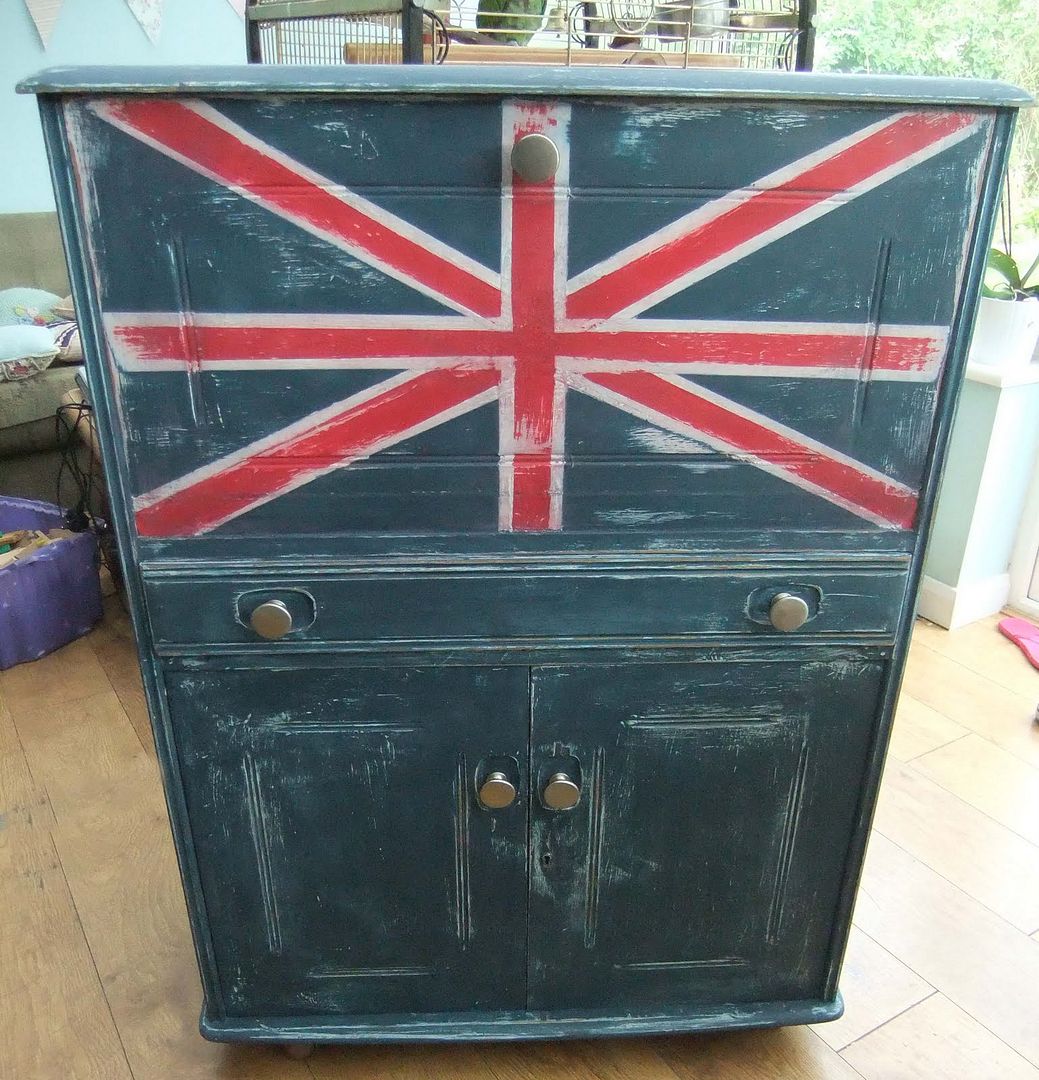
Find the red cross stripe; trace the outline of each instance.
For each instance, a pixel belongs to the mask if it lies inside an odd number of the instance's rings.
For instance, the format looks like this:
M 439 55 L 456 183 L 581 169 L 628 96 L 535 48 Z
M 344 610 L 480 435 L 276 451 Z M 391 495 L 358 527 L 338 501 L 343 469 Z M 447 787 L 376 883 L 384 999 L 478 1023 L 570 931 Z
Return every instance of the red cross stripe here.
M 875 470 L 698 384 L 696 375 L 933 381 L 946 351 L 947 327 L 805 322 L 662 320 L 641 314 L 657 303 L 904 172 L 970 134 L 977 122 L 973 114 L 923 111 L 891 115 L 687 214 L 572 278 L 568 278 L 569 109 L 560 105 L 514 101 L 503 106 L 501 273 L 495 273 L 415 226 L 321 176 L 244 130 L 211 106 L 184 100 L 116 100 L 91 106 L 103 119 L 176 161 L 428 296 L 453 313 L 441 315 L 245 315 L 229 313 L 106 313 L 107 338 L 115 360 L 125 371 L 337 367 L 387 370 L 387 379 L 135 499 L 138 532 L 149 537 L 203 534 L 336 468 L 342 468 L 497 399 L 499 416 L 500 530 L 537 531 L 562 528 L 566 394 L 583 393 L 624 412 L 737 457 L 880 526 L 909 529 L 915 520 L 917 492 Z M 560 168 L 551 180 L 530 184 L 513 173 L 508 160 L 515 140 L 532 131 L 548 135 L 560 150 Z

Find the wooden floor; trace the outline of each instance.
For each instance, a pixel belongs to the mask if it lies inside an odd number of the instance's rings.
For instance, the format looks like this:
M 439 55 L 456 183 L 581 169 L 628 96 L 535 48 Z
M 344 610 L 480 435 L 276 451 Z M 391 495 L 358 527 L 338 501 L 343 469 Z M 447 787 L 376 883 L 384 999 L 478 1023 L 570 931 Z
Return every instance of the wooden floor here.
M 996 632 L 994 618 L 950 634 L 925 623 L 917 628 L 843 980 L 848 1012 L 841 1021 L 818 1027 L 706 1037 L 450 1048 L 321 1049 L 307 1062 L 290 1061 L 278 1051 L 208 1045 L 195 1032 L 200 993 L 128 625 L 114 600 L 107 621 L 91 635 L 40 661 L 0 673 L 0 1076 L 5 1080 L 276 1078 L 559 1080 L 746 1080 L 792 1078 L 1039 1080 L 1039 730 L 1031 721 L 1039 698 L 1039 674 Z

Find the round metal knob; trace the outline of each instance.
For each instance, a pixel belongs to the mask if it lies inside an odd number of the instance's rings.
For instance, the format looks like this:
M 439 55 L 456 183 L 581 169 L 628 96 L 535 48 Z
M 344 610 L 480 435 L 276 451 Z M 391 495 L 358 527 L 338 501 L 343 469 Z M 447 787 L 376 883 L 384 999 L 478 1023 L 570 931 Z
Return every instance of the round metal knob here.
M 293 625 L 292 615 L 284 603 L 279 600 L 269 600 L 260 604 L 251 612 L 249 621 L 252 628 L 259 636 L 271 640 L 278 639 L 291 632 Z
M 554 176 L 559 166 L 559 151 L 550 138 L 540 133 L 530 133 L 519 138 L 514 145 L 511 154 L 511 163 L 514 170 L 522 179 L 530 183 L 543 183 Z
M 796 595 L 784 592 L 776 595 L 772 600 L 769 607 L 769 620 L 775 629 L 784 632 L 791 632 L 800 628 L 808 620 L 810 613 L 809 607 L 804 599 Z
M 482 805 L 489 809 L 501 809 L 507 807 L 513 803 L 517 795 L 517 789 L 504 772 L 494 771 L 487 776 L 479 790 L 479 798 Z
M 580 799 L 580 787 L 574 780 L 565 773 L 560 772 L 552 775 L 548 780 L 542 792 L 542 800 L 545 806 L 554 810 L 569 810 L 576 806 Z

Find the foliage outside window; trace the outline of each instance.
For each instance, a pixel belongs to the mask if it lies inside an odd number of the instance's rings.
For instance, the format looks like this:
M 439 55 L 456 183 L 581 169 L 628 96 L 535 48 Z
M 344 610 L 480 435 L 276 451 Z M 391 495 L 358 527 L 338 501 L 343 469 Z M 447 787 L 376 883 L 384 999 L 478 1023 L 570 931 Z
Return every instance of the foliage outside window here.
M 1007 80 L 1035 94 L 1039 91 L 1039 0 L 819 0 L 816 24 L 818 28 L 816 69 L 833 71 L 954 76 Z M 1011 164 L 1011 190 L 1013 194 L 1014 245 L 1033 252 L 1039 244 L 1039 109 L 1026 109 L 1021 114 Z

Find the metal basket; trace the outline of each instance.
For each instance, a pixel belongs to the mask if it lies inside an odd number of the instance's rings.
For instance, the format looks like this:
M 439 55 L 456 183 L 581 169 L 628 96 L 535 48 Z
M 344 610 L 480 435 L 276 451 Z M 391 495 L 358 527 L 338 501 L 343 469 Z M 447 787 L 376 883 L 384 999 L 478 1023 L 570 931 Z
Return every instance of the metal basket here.
M 527 0 L 525 11 L 491 12 L 481 0 L 430 0 L 430 8 L 419 8 L 407 0 L 283 0 L 249 0 L 250 60 L 267 63 L 451 63 L 474 62 L 611 66 L 627 64 L 730 67 L 789 70 L 812 67 L 814 0 L 581 0 Z
M 404 63 L 441 62 L 447 47 L 447 38 L 439 29 L 436 18 L 407 0 L 286 0 L 249 0 L 246 11 L 248 58 L 251 63 L 282 64 Z

